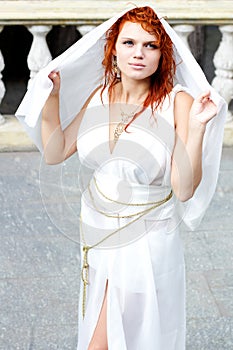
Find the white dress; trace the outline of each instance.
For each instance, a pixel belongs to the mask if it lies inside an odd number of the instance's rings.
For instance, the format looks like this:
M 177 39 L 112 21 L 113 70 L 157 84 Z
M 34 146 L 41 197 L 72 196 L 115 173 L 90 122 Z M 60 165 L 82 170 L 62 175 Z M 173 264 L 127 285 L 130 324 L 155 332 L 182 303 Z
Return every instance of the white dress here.
M 218 110 L 217 116 L 208 122 L 203 142 L 202 157 L 202 180 L 192 198 L 186 203 L 181 205 L 173 198 L 115 235 L 88 252 L 90 270 L 86 314 L 83 322 L 80 313 L 78 350 L 85 350 L 94 330 L 104 295 L 106 281 L 108 281 L 108 332 L 109 350 L 154 349 L 159 350 L 184 349 L 185 318 L 184 305 L 184 271 L 182 247 L 177 229 L 180 218 L 192 231 L 198 226 L 214 194 L 217 182 L 227 108 L 227 104 L 209 84 L 199 66 L 184 43 L 169 24 L 158 14 L 161 22 L 174 45 L 174 57 L 176 64 L 175 80 L 189 89 L 191 95 L 195 98 L 204 91 L 209 90 Z M 106 207 L 114 211 L 115 205 L 102 197 L 96 199 L 95 179 L 99 188 L 110 198 L 117 198 L 136 203 L 155 201 L 166 198 L 170 190 L 170 165 L 174 139 L 173 110 L 174 90 L 171 94 L 170 105 L 167 99 L 160 116 L 156 115 L 157 124 L 145 111 L 129 128 L 130 133 L 122 134 L 112 155 L 109 151 L 109 130 L 108 109 L 101 106 L 99 95 L 94 97 L 89 107 L 95 108 L 95 113 L 89 109 L 85 115 L 78 138 L 79 155 L 83 168 L 83 178 L 82 217 L 86 243 L 91 245 L 116 229 L 132 220 L 123 218 L 109 218 L 94 210 L 89 191 L 85 189 L 91 177 L 87 177 L 87 168 L 94 172 L 90 185 L 99 211 L 106 211 Z M 103 80 L 103 68 L 102 63 L 104 56 L 105 32 L 128 10 L 127 9 L 95 28 L 39 72 L 34 79 L 16 112 L 17 117 L 39 149 L 43 152 L 41 133 L 41 111 L 52 89 L 52 83 L 48 76 L 51 71 L 60 71 L 62 82 L 60 94 L 60 116 L 62 128 L 70 124 L 82 107 L 88 97 Z M 123 215 L 138 209 L 123 205 L 117 212 Z M 137 5 L 129 5 L 133 8 Z
M 82 301 L 83 286 L 81 282 L 78 350 L 86 350 L 93 334 L 101 308 L 107 281 L 107 333 L 109 350 L 183 350 L 185 346 L 185 273 L 183 249 L 178 230 L 179 221 L 176 214 L 177 202 L 173 196 L 167 202 L 143 216 L 88 251 L 89 270 L 85 316 L 83 320 L 82 313 Z M 168 196 L 171 190 L 170 179 L 171 157 L 174 144 L 174 121 L 173 110 L 175 93 L 183 88 L 177 85 L 164 102 L 162 110 L 153 117 L 148 110 L 142 113 L 120 137 L 112 153 L 109 148 L 109 121 L 107 101 L 107 92 L 103 93 L 104 105 L 102 105 L 99 92 L 94 96 L 83 118 L 79 132 L 77 143 L 80 160 L 84 169 L 90 168 L 93 172 L 88 180 L 83 175 L 84 187 L 81 210 L 82 222 L 81 239 L 84 245 L 94 245 L 109 234 L 140 216 L 135 215 L 131 218 L 121 218 L 123 216 L 140 212 L 142 208 L 120 204 L 116 205 L 105 198 L 112 198 L 124 203 L 145 203 L 158 201 Z M 120 218 L 108 217 L 98 211 L 114 215 L 120 214 Z M 96 190 L 96 183 L 100 191 Z M 89 182 L 89 188 L 85 189 Z

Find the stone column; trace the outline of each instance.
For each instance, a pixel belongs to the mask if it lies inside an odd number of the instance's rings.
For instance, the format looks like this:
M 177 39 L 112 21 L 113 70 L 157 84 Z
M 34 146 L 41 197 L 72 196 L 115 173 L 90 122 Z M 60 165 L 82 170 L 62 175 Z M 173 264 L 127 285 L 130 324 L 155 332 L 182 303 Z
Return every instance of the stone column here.
M 194 32 L 195 28 L 193 25 L 187 25 L 183 24 L 185 25 L 177 25 L 173 26 L 173 28 L 183 41 L 188 48 L 190 49 L 189 43 L 188 42 L 188 38 L 191 33 Z
M 223 97 L 229 105 L 233 97 L 233 25 L 224 25 L 219 27 L 222 34 L 222 39 L 218 48 L 215 54 L 213 62 L 216 69 L 215 72 L 216 75 L 213 80 L 212 85 Z M 233 115 L 229 110 L 228 113 L 227 122 L 233 122 Z
M 83 36 L 89 32 L 97 26 L 91 25 L 81 25 L 76 27 L 78 31 L 79 31 L 82 36 Z
M 39 25 L 34 25 L 36 26 L 31 26 L 27 27 L 30 32 L 31 32 L 33 36 L 33 40 L 32 44 L 27 60 L 28 65 L 30 72 L 30 80 L 29 78 L 28 86 L 29 86 L 37 72 L 48 64 L 52 59 L 46 40 L 46 36 L 51 29 L 53 27 L 49 26 Z
M 4 84 L 2 80 L 2 75 L 1 73 L 5 66 L 3 56 L 0 50 L 0 105 L 5 93 L 6 90 Z M 4 117 L 0 114 L 0 125 L 4 123 L 5 121 Z M 3 29 L 3 26 L 0 26 L 0 34 Z

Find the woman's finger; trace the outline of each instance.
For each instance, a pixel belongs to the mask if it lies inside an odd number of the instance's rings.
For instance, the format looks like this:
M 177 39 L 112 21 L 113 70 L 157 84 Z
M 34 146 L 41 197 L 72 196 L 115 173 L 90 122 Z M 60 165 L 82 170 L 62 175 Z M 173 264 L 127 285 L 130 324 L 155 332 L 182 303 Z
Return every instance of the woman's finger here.
M 59 92 L 60 88 L 60 76 L 59 72 L 52 71 L 48 76 L 50 80 L 51 80 L 53 84 L 53 88 L 51 92 L 52 95 L 57 94 Z
M 56 72 L 52 71 L 48 76 L 50 79 L 54 81 L 55 80 L 58 78 L 60 78 L 60 76 L 59 72 Z
M 210 91 L 205 91 L 196 98 L 196 101 L 200 103 L 203 103 L 208 101 L 210 97 Z

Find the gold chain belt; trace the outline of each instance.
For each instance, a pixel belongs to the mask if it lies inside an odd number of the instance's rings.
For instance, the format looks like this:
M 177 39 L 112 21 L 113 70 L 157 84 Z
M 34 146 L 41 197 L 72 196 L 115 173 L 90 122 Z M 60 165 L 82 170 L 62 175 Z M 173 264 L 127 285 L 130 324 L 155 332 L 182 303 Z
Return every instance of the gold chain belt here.
M 146 214 L 160 206 L 170 200 L 173 194 L 171 189 L 169 195 L 162 200 L 156 202 L 140 203 L 125 203 L 108 198 L 99 188 L 96 183 L 96 179 L 94 177 L 94 183 L 97 190 L 104 198 L 114 203 L 131 206 L 150 206 L 150 207 L 136 213 L 122 216 L 118 215 L 112 215 L 108 214 L 103 211 L 99 210 L 96 206 L 93 195 L 90 188 L 90 184 L 89 182 L 88 189 L 93 206 L 97 212 L 107 217 L 114 218 L 130 218 L 134 217 L 134 219 L 129 222 L 121 227 L 115 230 L 104 237 L 99 241 L 92 245 L 86 245 L 85 239 L 82 227 L 82 219 L 80 215 L 80 231 L 83 243 L 84 243 L 83 250 L 83 260 L 81 272 L 81 275 L 83 283 L 83 293 L 82 308 L 82 312 L 83 318 L 85 317 L 86 301 L 86 297 L 87 285 L 89 284 L 88 275 L 89 270 L 88 257 L 88 252 L 92 249 L 96 247 L 111 237 L 115 234 L 124 229 L 135 222 L 141 218 Z

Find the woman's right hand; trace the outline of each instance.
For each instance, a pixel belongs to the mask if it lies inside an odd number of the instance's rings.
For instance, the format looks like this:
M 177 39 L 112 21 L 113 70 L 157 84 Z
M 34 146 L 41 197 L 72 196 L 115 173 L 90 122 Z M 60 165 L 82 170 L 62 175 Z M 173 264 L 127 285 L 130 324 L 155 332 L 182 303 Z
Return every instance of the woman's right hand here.
M 52 82 L 53 84 L 53 88 L 50 94 L 50 95 L 54 96 L 59 95 L 60 87 L 60 73 L 58 72 L 52 71 L 48 76 Z

